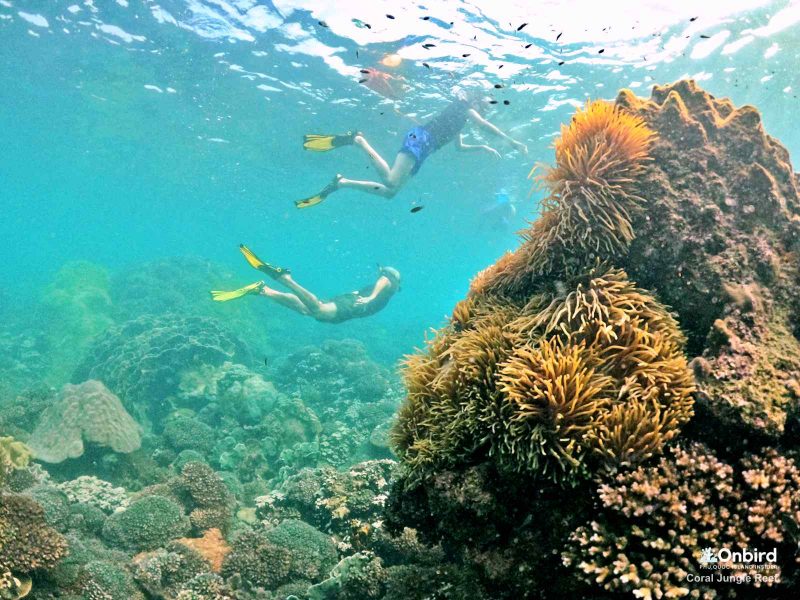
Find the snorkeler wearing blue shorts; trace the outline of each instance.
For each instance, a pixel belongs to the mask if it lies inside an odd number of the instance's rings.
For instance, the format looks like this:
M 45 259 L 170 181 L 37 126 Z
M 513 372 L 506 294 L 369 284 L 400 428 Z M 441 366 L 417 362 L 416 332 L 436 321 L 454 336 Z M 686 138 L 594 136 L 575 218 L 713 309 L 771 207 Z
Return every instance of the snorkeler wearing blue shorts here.
M 309 150 L 322 152 L 348 145 L 357 145 L 368 155 L 380 175 L 381 182 L 348 179 L 339 174 L 319 193 L 295 203 L 298 208 L 306 208 L 320 203 L 338 189 L 350 188 L 391 199 L 420 168 L 429 156 L 452 141 L 456 141 L 456 148 L 461 151 L 484 151 L 499 158 L 501 153 L 488 145 L 466 144 L 461 130 L 471 121 L 482 129 L 505 140 L 518 150 L 527 153 L 527 146 L 509 136 L 482 116 L 478 110 L 485 101 L 480 97 L 461 92 L 444 110 L 432 118 L 429 122 L 408 131 L 392 166 L 371 146 L 360 132 L 337 135 L 310 134 L 305 136 L 304 147 Z

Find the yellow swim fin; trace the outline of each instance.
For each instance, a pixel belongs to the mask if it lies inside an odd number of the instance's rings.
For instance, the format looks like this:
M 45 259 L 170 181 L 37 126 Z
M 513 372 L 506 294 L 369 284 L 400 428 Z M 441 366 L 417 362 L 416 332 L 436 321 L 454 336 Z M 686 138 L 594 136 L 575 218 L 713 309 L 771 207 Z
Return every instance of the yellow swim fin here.
M 342 146 L 351 145 L 354 143 L 354 139 L 358 132 L 348 132 L 345 134 L 308 134 L 304 136 L 304 149 L 320 152 L 326 152 Z
M 324 201 L 328 196 L 339 188 L 339 182 L 342 176 L 337 174 L 331 182 L 321 191 L 313 196 L 295 202 L 295 206 L 299 209 L 307 208 L 318 204 Z
M 254 268 L 265 273 L 274 279 L 279 279 L 282 275 L 291 273 L 289 269 L 284 268 L 271 265 L 263 261 L 259 258 L 247 247 L 243 244 L 240 244 L 240 250 L 249 264 Z
M 218 290 L 210 292 L 213 300 L 217 302 L 224 302 L 240 298 L 246 295 L 259 293 L 264 284 L 263 280 L 254 283 L 236 290 L 230 291 L 220 291 Z

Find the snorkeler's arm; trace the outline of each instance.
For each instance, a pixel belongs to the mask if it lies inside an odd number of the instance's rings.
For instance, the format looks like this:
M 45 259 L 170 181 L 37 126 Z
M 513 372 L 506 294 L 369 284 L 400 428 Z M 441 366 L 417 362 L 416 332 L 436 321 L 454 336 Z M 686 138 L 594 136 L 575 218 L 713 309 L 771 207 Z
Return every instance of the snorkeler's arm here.
M 478 125 L 485 130 L 505 140 L 518 149 L 527 154 L 528 150 L 525 144 L 514 139 L 483 117 L 474 109 L 470 109 L 468 113 L 471 119 Z
M 372 291 L 369 296 L 361 296 L 356 300 L 356 304 L 364 304 L 369 303 L 375 300 L 384 289 L 391 285 L 389 279 L 382 275 L 376 282 Z
M 493 148 L 487 145 L 466 144 L 463 140 L 465 135 L 460 134 L 456 143 L 457 150 L 462 151 L 485 151 L 499 158 L 500 158 L 500 153 Z

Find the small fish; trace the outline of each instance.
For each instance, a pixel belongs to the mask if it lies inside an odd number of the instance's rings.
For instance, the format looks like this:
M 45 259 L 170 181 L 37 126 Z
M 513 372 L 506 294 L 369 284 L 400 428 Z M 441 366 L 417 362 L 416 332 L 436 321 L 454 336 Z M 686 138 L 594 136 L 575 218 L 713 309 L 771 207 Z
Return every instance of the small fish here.
M 504 65 L 501 64 L 501 65 L 497 68 L 502 69 Z
M 362 84 L 368 81 L 368 78 L 363 78 L 358 81 L 359 84 Z
M 322 27 L 327 28 L 329 27 L 327 23 L 324 21 L 318 21 L 318 25 Z
M 431 43 L 427 43 L 422 45 L 423 48 L 428 49 L 435 47 L 435 44 Z
M 561 32 L 557 35 L 556 40 L 557 42 L 563 34 L 563 32 Z
M 528 23 L 524 23 L 517 27 L 516 31 L 520 31 L 528 25 Z
M 356 51 L 356 58 L 360 57 L 359 56 L 359 53 L 357 49 Z
M 423 18 L 421 19 L 426 21 L 430 20 L 430 16 L 424 16 L 420 18 Z
M 369 74 L 370 72 L 370 70 L 368 69 L 360 69 L 360 72 L 363 74 Z
M 264 365 L 267 366 L 268 366 L 268 360 L 265 356 L 264 358 Z
M 498 101 L 496 100 L 491 100 L 490 99 L 489 104 L 498 104 Z
M 700 38 L 704 39 L 708 39 L 711 37 L 707 35 L 700 35 Z
M 531 47 L 532 45 L 532 43 L 527 44 L 525 45 L 525 49 L 527 49 Z
M 598 52 L 598 54 L 600 54 L 604 53 L 604 50 L 606 49 L 600 49 Z
M 507 100 L 507 99 L 503 101 L 503 104 L 507 106 L 510 105 L 510 100 Z
M 471 54 L 469 53 L 464 53 L 466 54 L 462 54 L 462 58 L 465 58 L 471 56 Z
M 429 64 L 425 62 L 422 62 L 423 66 L 429 69 L 431 68 Z
M 412 213 L 416 213 L 420 211 L 425 207 L 423 206 L 415 206 L 410 209 L 411 214 Z
M 502 84 L 498 84 L 500 83 L 494 85 L 495 90 L 496 89 L 501 89 L 503 87 Z
M 695 22 L 693 21 L 697 20 L 698 17 L 693 17 L 689 19 L 690 21 L 691 22 Z
M 560 66 L 565 64 L 565 61 L 561 61 L 557 64 Z
M 394 20 L 395 18 L 394 16 L 390 14 L 386 14 L 386 17 L 389 19 Z

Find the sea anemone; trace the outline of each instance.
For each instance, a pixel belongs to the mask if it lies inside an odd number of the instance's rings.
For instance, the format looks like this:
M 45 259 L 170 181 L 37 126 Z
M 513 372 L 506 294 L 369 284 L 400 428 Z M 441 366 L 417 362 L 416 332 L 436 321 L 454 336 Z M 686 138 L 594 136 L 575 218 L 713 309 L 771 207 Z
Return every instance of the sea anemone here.
M 608 261 L 618 257 L 624 253 L 633 239 L 632 215 L 643 207 L 644 200 L 638 193 L 637 177 L 649 156 L 648 149 L 657 135 L 646 126 L 642 119 L 608 102 L 596 100 L 577 111 L 569 125 L 562 126 L 561 134 L 555 143 L 556 164 L 552 167 L 534 168 L 530 175 L 549 192 L 542 204 L 541 215 L 528 230 L 522 233 L 523 245 L 515 252 L 506 256 L 478 276 L 471 287 L 473 293 L 489 293 L 515 296 L 524 295 L 554 276 L 567 279 L 580 274 L 599 260 Z

